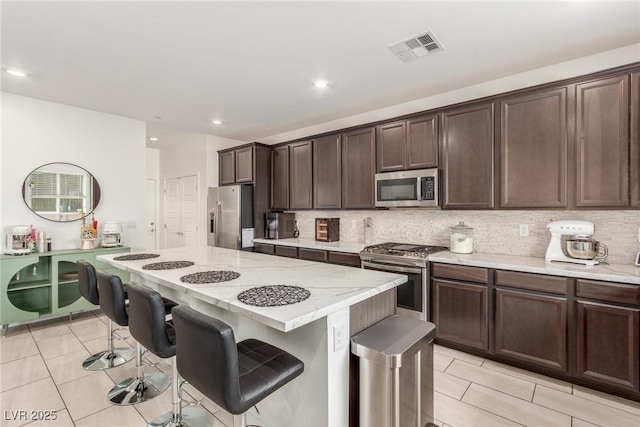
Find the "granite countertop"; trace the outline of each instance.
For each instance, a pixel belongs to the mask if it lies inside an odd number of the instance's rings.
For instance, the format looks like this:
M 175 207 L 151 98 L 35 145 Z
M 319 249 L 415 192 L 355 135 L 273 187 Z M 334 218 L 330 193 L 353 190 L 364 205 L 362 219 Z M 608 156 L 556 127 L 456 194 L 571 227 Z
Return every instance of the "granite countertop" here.
M 269 239 L 259 238 L 254 240 L 254 242 L 266 244 L 272 244 L 277 245 L 298 247 L 322 250 L 351 253 L 357 254 L 365 247 L 365 243 L 343 242 L 338 241 L 334 242 L 323 242 L 308 238 Z
M 151 260 L 119 261 L 113 260 L 119 254 L 99 255 L 97 259 L 133 274 L 142 280 L 188 294 L 195 298 L 243 315 L 276 329 L 287 332 L 391 289 L 407 281 L 405 275 L 368 270 L 256 253 L 205 246 L 147 251 L 161 255 Z M 310 297 L 300 303 L 277 307 L 257 307 L 241 303 L 237 297 L 241 292 L 254 287 L 264 285 L 282 285 L 299 286 L 310 291 Z M 241 274 L 237 279 L 219 283 L 193 284 L 181 282 L 180 277 L 190 274 L 213 270 L 235 271 Z M 168 270 L 146 270 L 142 268 L 145 264 L 167 261 L 193 261 L 194 266 Z
M 584 266 L 576 264 L 553 262 L 546 262 L 543 258 L 519 256 L 477 253 L 467 254 L 457 254 L 448 251 L 437 253 L 429 256 L 429 261 L 434 262 L 473 266 L 533 273 L 607 281 L 640 285 L 640 267 L 632 265 L 616 264 L 601 264 L 594 266 Z

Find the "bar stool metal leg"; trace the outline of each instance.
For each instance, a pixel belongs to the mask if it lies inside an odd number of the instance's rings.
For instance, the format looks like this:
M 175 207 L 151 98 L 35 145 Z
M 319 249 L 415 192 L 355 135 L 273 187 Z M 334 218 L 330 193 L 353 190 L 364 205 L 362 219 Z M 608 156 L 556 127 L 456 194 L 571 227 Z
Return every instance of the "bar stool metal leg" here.
M 195 406 L 182 407 L 182 391 L 181 387 L 182 379 L 179 375 L 177 368 L 175 357 L 171 358 L 172 368 L 172 411 L 164 414 L 148 424 L 149 427 L 212 427 L 214 420 L 213 416 L 203 408 Z
M 119 366 L 131 360 L 135 357 L 135 350 L 131 348 L 118 348 L 114 349 L 113 343 L 117 328 L 115 328 L 114 323 L 110 318 L 108 321 L 108 331 L 109 329 L 107 340 L 108 349 L 104 351 L 95 354 L 86 359 L 83 363 L 83 368 L 92 371 L 96 371 L 103 370 Z
M 138 342 L 136 356 L 136 363 L 138 371 L 136 377 L 127 379 L 118 384 L 109 391 L 108 396 L 109 401 L 115 404 L 126 405 L 140 403 L 153 398 L 165 391 L 170 386 L 170 378 L 166 375 L 162 373 L 149 373 L 145 374 L 142 363 L 142 358 L 143 348 Z

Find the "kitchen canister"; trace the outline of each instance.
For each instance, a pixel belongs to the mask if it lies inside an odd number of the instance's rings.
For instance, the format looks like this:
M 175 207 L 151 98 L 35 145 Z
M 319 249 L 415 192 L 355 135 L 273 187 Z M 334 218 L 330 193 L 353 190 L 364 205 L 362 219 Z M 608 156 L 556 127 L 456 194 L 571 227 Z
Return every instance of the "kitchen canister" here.
M 463 223 L 465 222 L 460 222 L 458 225 L 451 227 L 450 233 L 450 251 L 455 253 L 466 254 L 473 252 L 473 228 L 468 226 Z

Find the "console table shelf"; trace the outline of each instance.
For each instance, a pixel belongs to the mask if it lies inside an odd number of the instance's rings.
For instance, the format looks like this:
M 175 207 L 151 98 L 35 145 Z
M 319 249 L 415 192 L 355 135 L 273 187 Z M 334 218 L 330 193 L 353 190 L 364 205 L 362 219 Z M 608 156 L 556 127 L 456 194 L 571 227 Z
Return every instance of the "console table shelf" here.
M 107 270 L 120 276 L 124 281 L 128 281 L 128 274 L 122 271 L 96 261 L 96 255 L 121 253 L 131 251 L 127 246 L 117 248 L 98 248 L 90 250 L 70 249 L 16 256 L 10 255 L 0 255 L 0 323 L 5 335 L 10 324 L 37 319 L 42 317 L 73 313 L 98 308 L 80 296 L 78 289 L 78 279 L 76 261 L 85 260 L 96 266 L 96 270 Z

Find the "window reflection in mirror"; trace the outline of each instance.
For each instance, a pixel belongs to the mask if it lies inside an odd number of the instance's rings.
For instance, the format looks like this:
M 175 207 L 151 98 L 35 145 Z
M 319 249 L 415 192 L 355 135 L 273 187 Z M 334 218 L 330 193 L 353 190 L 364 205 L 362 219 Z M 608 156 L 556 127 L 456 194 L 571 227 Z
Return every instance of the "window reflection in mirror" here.
M 100 188 L 94 177 L 86 170 L 76 165 L 65 163 L 51 163 L 42 166 L 31 172 L 24 182 L 22 191 L 24 200 L 28 207 L 39 216 L 48 220 L 66 222 L 78 220 L 92 212 L 98 204 L 100 199 Z

